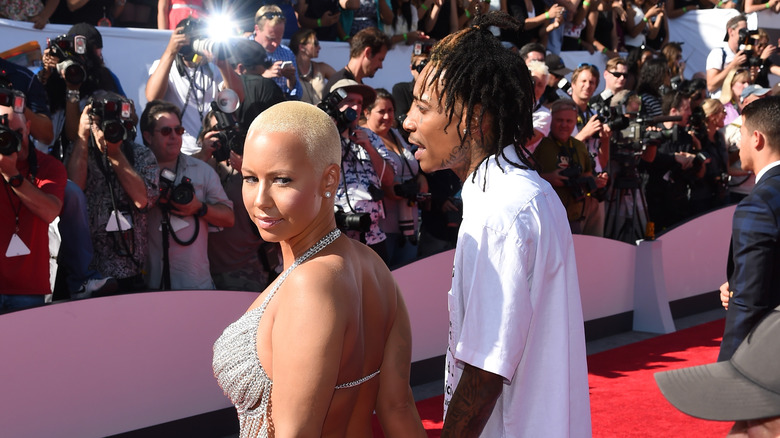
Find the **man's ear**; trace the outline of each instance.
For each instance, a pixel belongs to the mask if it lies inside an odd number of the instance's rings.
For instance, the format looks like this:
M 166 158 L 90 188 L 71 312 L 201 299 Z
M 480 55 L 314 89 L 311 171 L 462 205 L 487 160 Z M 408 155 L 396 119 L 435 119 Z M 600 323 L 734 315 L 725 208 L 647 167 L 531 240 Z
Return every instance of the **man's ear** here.
M 751 133 L 751 141 L 750 146 L 754 148 L 757 151 L 761 151 L 767 145 L 766 136 L 761 132 L 757 130 L 753 130 Z
M 151 145 L 151 133 L 146 131 L 142 131 L 142 137 L 146 145 Z
M 365 47 L 363 51 L 363 56 L 367 59 L 372 59 L 374 56 L 371 51 L 371 48 L 369 47 Z

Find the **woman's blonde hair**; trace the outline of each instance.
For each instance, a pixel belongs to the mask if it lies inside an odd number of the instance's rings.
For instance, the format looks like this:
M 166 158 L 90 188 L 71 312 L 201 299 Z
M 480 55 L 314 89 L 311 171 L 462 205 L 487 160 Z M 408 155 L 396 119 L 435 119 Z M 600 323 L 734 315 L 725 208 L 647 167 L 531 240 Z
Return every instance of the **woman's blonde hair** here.
M 734 83 L 744 79 L 750 82 L 750 72 L 745 69 L 734 69 L 729 72 L 724 80 L 721 91 L 720 102 L 724 104 L 730 102 L 736 105 L 739 101 L 740 96 L 733 95 L 732 87 Z
M 723 111 L 723 105 L 718 99 L 709 98 L 704 100 L 701 104 L 701 106 L 706 116 L 708 117 L 717 113 L 720 111 Z
M 287 101 L 275 105 L 262 112 L 250 125 L 249 132 L 257 131 L 261 133 L 275 133 L 280 132 L 293 134 L 299 138 L 304 145 L 308 156 L 319 173 L 331 164 L 341 165 L 341 140 L 334 121 L 324 111 L 313 105 L 298 101 Z

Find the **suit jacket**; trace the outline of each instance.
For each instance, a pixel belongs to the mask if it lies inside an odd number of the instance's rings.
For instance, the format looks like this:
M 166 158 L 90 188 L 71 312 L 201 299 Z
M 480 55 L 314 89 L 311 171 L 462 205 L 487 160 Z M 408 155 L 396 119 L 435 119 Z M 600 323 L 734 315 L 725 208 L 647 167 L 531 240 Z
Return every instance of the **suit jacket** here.
M 729 359 L 749 333 L 767 313 L 780 304 L 780 165 L 767 171 L 749 195 L 739 203 L 734 214 L 729 262 L 727 269 L 730 290 L 734 292 L 729 302 L 724 333 L 718 360 L 724 361 Z

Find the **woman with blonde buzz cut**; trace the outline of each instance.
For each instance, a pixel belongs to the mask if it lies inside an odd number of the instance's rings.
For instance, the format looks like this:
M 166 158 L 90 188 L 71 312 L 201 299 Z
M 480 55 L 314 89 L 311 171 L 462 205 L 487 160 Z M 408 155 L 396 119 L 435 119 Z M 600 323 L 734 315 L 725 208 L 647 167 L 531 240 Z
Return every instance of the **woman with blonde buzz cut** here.
M 285 270 L 274 283 L 262 292 L 246 313 L 228 327 L 214 345 L 213 369 L 219 384 L 237 408 L 242 437 L 316 437 L 371 436 L 371 417 L 375 410 L 386 436 L 425 437 L 410 389 L 411 331 L 407 311 L 398 287 L 383 261 L 369 247 L 343 236 L 335 225 L 333 196 L 339 184 L 341 151 L 340 138 L 333 120 L 314 105 L 293 101 L 280 103 L 263 112 L 251 125 L 245 143 L 243 167 L 243 199 L 248 213 L 264 240 L 281 243 Z

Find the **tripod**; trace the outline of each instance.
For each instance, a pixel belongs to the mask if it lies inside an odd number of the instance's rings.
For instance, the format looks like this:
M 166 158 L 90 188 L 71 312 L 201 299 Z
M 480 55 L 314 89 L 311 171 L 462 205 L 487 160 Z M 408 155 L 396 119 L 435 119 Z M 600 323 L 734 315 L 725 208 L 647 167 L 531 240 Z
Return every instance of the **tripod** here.
M 616 176 L 613 183 L 607 200 L 608 204 L 605 223 L 605 237 L 633 244 L 645 237 L 645 230 L 648 218 L 647 206 L 640 178 L 635 166 L 629 166 L 621 169 Z

